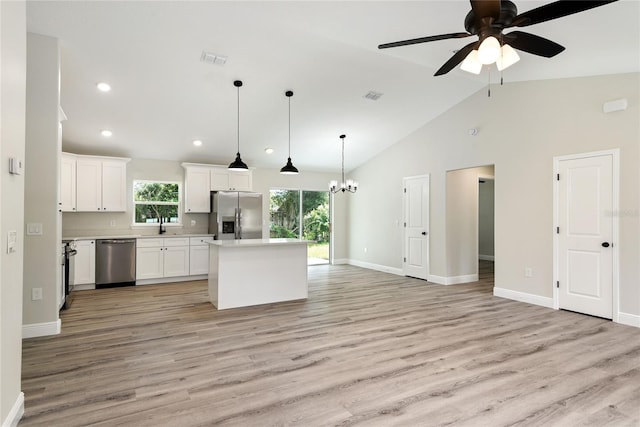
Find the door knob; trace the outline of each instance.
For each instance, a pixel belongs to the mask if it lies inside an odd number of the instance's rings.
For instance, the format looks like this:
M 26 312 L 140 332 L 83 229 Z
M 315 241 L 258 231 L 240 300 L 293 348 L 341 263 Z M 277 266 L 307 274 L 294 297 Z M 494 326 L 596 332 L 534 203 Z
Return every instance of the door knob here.
M 423 235 L 423 236 L 427 234 L 424 230 L 421 234 Z
M 606 248 L 610 246 L 609 242 L 603 242 L 601 245 Z

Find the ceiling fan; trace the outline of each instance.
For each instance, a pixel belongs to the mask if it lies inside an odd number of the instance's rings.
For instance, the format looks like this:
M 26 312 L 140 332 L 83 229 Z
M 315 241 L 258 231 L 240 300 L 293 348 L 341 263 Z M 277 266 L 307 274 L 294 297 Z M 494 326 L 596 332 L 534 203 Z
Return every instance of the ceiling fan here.
M 470 0 L 471 8 L 464 21 L 465 32 L 436 35 L 382 44 L 377 47 L 383 49 L 442 40 L 478 36 L 478 40 L 468 44 L 457 51 L 433 76 L 444 75 L 462 62 L 461 68 L 466 71 L 479 74 L 483 65 L 495 63 L 500 71 L 520 60 L 514 48 L 532 54 L 549 58 L 561 53 L 565 48 L 557 43 L 536 35 L 520 31 L 503 34 L 503 30 L 512 27 L 524 27 L 559 18 L 611 3 L 618 0 L 590 1 L 566 0 L 556 1 L 528 11 L 518 15 L 516 6 L 511 0 Z

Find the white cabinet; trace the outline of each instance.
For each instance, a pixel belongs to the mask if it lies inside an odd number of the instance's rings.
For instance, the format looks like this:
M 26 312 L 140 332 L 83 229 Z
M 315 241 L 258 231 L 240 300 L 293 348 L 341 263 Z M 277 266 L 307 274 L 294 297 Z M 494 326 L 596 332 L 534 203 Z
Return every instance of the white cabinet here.
M 185 213 L 210 213 L 210 168 L 206 167 L 187 167 L 185 173 Z
M 76 212 L 76 156 L 68 153 L 62 153 L 60 163 L 60 208 L 62 212 Z
M 252 171 L 229 171 L 226 166 L 222 166 L 191 163 L 181 163 L 185 171 L 185 213 L 210 213 L 210 203 L 209 199 L 211 191 L 252 191 Z
M 138 239 L 136 253 L 136 280 L 170 277 L 189 276 L 189 238 L 179 237 L 174 238 L 158 238 Z
M 102 160 L 102 210 L 112 212 L 122 212 L 126 211 L 127 203 L 126 197 L 127 193 L 126 184 L 126 161 L 118 160 Z
M 95 246 L 95 240 L 76 240 L 76 247 L 77 253 L 74 258 L 74 285 L 91 284 L 95 284 L 95 257 L 96 253 Z
M 76 207 L 78 212 L 92 212 L 101 211 L 102 205 L 101 200 L 102 178 L 101 167 L 102 163 L 101 160 L 80 157 L 76 159 Z
M 230 171 L 225 168 L 219 168 L 215 167 L 211 169 L 211 178 L 210 185 L 211 191 L 252 191 L 252 171 Z
M 76 158 L 76 212 L 126 212 L 126 197 L 127 193 L 126 184 L 126 164 L 129 159 L 96 157 L 92 156 L 78 156 Z
M 213 237 L 190 237 L 190 261 L 189 271 L 190 275 L 197 275 L 208 274 L 209 266 L 209 244 L 206 242 L 213 241 Z

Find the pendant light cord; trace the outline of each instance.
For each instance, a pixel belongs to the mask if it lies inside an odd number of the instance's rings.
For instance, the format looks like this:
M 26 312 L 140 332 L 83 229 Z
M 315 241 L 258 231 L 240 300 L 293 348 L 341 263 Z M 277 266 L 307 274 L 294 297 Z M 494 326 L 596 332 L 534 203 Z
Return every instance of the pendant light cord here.
M 345 180 L 344 165 L 344 137 L 341 137 L 342 143 L 342 183 L 345 184 L 346 184 Z
M 288 154 L 289 160 L 291 157 L 291 98 L 292 97 L 288 96 L 289 105 L 288 122 L 288 130 L 289 134 L 288 141 Z
M 240 103 L 239 94 L 240 86 L 237 86 L 237 118 L 238 116 L 237 125 L 237 152 L 239 155 L 239 151 L 240 131 Z

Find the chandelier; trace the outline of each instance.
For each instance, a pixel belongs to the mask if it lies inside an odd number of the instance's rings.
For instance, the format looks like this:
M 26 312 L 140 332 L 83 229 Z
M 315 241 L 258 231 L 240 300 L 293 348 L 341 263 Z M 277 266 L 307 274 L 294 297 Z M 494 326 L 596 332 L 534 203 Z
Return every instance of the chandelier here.
M 339 188 L 338 186 L 338 182 L 335 180 L 330 181 L 329 186 L 330 191 L 333 195 L 338 192 L 343 192 L 347 191 L 351 193 L 355 193 L 358 187 L 358 183 L 350 179 L 345 181 L 344 164 L 344 140 L 346 136 L 344 134 L 339 136 L 342 142 L 342 166 L 341 170 L 342 174 L 341 176 L 342 178 Z

